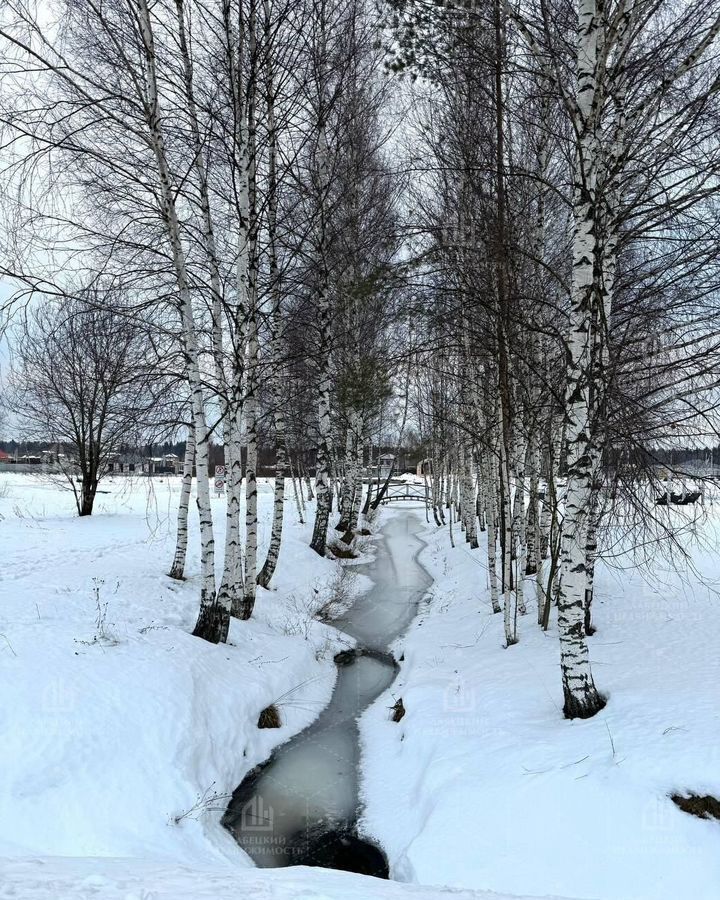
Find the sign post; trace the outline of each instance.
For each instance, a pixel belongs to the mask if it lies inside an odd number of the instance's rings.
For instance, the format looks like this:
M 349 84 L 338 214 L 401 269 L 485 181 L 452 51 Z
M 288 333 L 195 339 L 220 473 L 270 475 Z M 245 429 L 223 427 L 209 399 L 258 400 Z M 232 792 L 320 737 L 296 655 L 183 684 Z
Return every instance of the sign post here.
M 217 465 L 215 468 L 215 476 L 214 478 L 216 495 L 219 497 L 225 492 L 225 482 L 226 478 L 224 465 Z

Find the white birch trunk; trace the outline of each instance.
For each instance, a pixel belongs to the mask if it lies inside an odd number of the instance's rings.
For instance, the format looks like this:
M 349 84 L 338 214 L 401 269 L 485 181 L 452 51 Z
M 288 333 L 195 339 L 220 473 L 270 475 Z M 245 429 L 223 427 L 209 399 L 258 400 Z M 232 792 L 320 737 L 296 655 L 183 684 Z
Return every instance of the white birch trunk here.
M 496 524 L 498 520 L 496 462 L 494 456 L 487 456 L 484 461 L 484 479 L 485 487 L 483 494 L 485 501 L 485 515 L 487 526 L 487 551 L 490 592 L 492 608 L 493 613 L 499 613 L 501 609 L 499 597 L 496 554 L 497 556 L 497 533 Z
M 320 291 L 319 304 L 319 323 L 321 355 L 318 389 L 318 428 L 319 438 L 316 469 L 315 490 L 317 496 L 316 511 L 311 547 L 318 555 L 325 556 L 329 518 L 332 507 L 332 487 L 330 483 L 330 402 L 331 382 L 329 362 L 328 358 L 330 341 L 330 306 L 326 286 Z
M 437 526 L 441 527 L 443 523 L 441 516 L 441 469 L 437 472 L 435 466 L 436 452 L 434 446 L 432 449 L 432 471 L 431 476 L 432 502 L 433 516 Z
M 285 449 L 289 467 L 294 499 L 298 516 L 298 524 L 304 524 L 304 502 L 302 494 L 302 487 L 296 474 L 292 460 L 292 456 L 286 445 Z
M 465 530 L 466 539 L 472 549 L 478 548 L 477 525 L 477 508 L 475 488 L 472 468 L 473 454 L 470 448 L 466 447 L 464 454 L 463 476 L 464 492 L 463 504 L 464 508 Z
M 258 333 L 258 296 L 257 281 L 258 275 L 257 242 L 258 225 L 257 216 L 256 103 L 257 53 L 256 28 L 256 4 L 251 2 L 248 23 L 248 54 L 251 71 L 248 76 L 247 119 L 247 170 L 248 214 L 246 232 L 247 256 L 247 362 L 245 408 L 246 458 L 245 493 L 246 503 L 244 579 L 242 605 L 238 612 L 241 619 L 246 620 L 251 617 L 255 605 L 257 582 L 258 531 L 257 494 L 258 433 L 257 429 L 259 344 Z
M 353 501 L 354 475 L 354 467 L 355 453 L 352 426 L 347 426 L 345 442 L 345 456 L 342 475 L 340 482 L 339 510 L 340 517 L 335 529 L 344 533 L 350 528 L 350 519 Z
M 503 411 L 503 399 L 501 395 L 499 405 L 499 439 L 498 444 L 500 455 L 500 478 L 503 539 L 501 543 L 502 563 L 504 626 L 506 645 L 511 646 L 517 642 L 516 619 L 516 609 L 513 603 L 512 578 L 512 517 L 510 499 L 511 490 L 509 472 L 509 462 L 506 441 L 505 428 L 505 415 Z
M 518 427 L 515 441 L 516 475 L 513 509 L 513 534 L 514 554 L 516 561 L 515 584 L 518 612 L 523 616 L 527 612 L 524 597 L 524 583 L 526 556 L 525 499 L 525 482 L 526 478 L 525 467 L 525 445 Z
M 343 541 L 348 544 L 352 542 L 357 528 L 362 500 L 362 483 L 363 447 L 362 439 L 363 429 L 363 421 L 360 413 L 353 411 L 351 418 L 351 425 L 353 436 L 353 451 L 350 466 L 349 510 L 345 532 L 343 536 Z
M 274 369 L 270 377 L 273 396 L 276 460 L 273 508 L 273 518 L 270 541 L 265 561 L 257 577 L 257 583 L 263 587 L 268 588 L 276 567 L 282 541 L 284 517 L 285 473 L 287 461 L 285 423 L 280 373 L 279 349 L 281 304 L 281 289 L 276 240 L 278 193 L 277 170 L 277 136 L 275 112 L 275 88 L 272 61 L 271 11 L 269 0 L 264 0 L 263 4 L 265 19 L 265 39 L 264 46 L 265 64 L 266 114 L 268 134 L 268 156 L 267 221 L 269 268 L 272 302 L 270 321 L 270 353 Z M 293 475 L 293 487 L 297 503 L 297 491 Z
M 223 603 L 231 610 L 242 589 L 242 558 L 240 540 L 240 502 L 243 478 L 241 428 L 238 418 L 239 408 L 237 403 L 231 403 L 224 427 L 225 442 L 224 449 L 226 472 L 226 525 L 223 572 L 218 594 Z
M 189 505 L 192 489 L 192 480 L 195 457 L 195 442 L 194 429 L 189 426 L 186 442 L 182 479 L 182 483 L 178 509 L 177 522 L 176 547 L 173 562 L 169 574 L 171 578 L 183 581 L 188 541 L 188 521 Z
M 480 532 L 486 532 L 486 512 L 487 504 L 485 496 L 486 484 L 483 474 L 483 469 L 479 450 L 475 452 L 476 467 L 476 511 Z
M 353 494 L 353 502 L 351 512 L 350 526 L 349 531 L 352 532 L 358 528 L 363 497 L 363 478 L 362 474 L 364 457 L 363 450 L 362 434 L 363 430 L 362 423 L 358 415 L 358 436 L 356 448 L 356 455 Z
M 307 501 L 312 502 L 315 498 L 312 486 L 312 482 L 310 476 L 306 473 L 302 480 L 304 482 L 305 488 L 307 495 Z M 304 470 L 304 462 L 302 465 Z
M 332 383 L 330 359 L 331 337 L 331 311 L 328 264 L 326 257 L 326 231 L 328 227 L 325 208 L 327 188 L 329 183 L 329 151 L 325 120 L 325 73 L 321 71 L 319 91 L 322 108 L 319 115 L 320 123 L 317 148 L 317 182 L 319 197 L 319 209 L 318 284 L 317 314 L 318 318 L 318 383 L 317 387 L 318 437 L 315 489 L 317 496 L 316 511 L 311 546 L 314 551 L 323 557 L 326 553 L 327 533 L 333 498 L 330 466 L 332 457 L 331 436 L 331 412 L 330 403 Z M 323 44 L 326 24 L 323 20 L 320 25 Z M 323 67 L 325 51 L 324 45 L 321 51 Z
M 171 250 L 179 296 L 186 370 L 191 392 L 196 447 L 197 499 L 200 522 L 201 544 L 201 592 L 199 616 L 193 633 L 212 642 L 224 642 L 227 638 L 230 611 L 217 602 L 215 586 L 214 555 L 214 539 L 208 473 L 209 434 L 207 425 L 197 343 L 197 334 L 180 226 L 175 203 L 175 192 L 166 154 L 156 73 L 155 49 L 150 16 L 147 0 L 138 0 L 138 19 L 146 60 L 147 89 L 146 122 L 158 172 L 162 216 Z
M 530 465 L 529 486 L 529 498 L 526 528 L 527 532 L 527 554 L 525 570 L 525 575 L 535 575 L 537 571 L 540 542 L 540 504 L 539 499 L 540 453 L 539 435 L 536 428 L 531 440 L 528 457 Z
M 218 602 L 230 609 L 238 595 L 242 581 L 242 559 L 240 551 L 240 537 L 239 518 L 242 475 L 240 431 L 238 421 L 240 413 L 236 392 L 227 382 L 225 374 L 223 339 L 223 298 L 218 255 L 208 187 L 208 178 L 194 92 L 192 64 L 187 41 L 183 0 L 176 0 L 179 40 L 193 150 L 193 162 L 198 178 L 198 190 L 201 215 L 203 245 L 207 256 L 212 298 L 212 343 L 217 395 L 220 399 L 226 480 L 226 525 L 223 570 L 218 595 Z
M 245 474 L 246 524 L 244 572 L 244 587 L 241 607 L 236 611 L 240 618 L 247 621 L 251 616 L 255 605 L 257 578 L 257 552 L 258 530 L 257 503 L 257 470 L 258 448 L 255 386 L 249 387 L 245 405 L 246 415 L 245 419 L 246 431 L 246 470 Z M 257 337 L 250 337 L 250 343 L 256 343 Z M 254 372 L 248 377 L 248 382 L 256 376 Z M 253 362 L 250 367 L 255 368 L 257 362 Z M 250 328 L 255 331 L 254 323 Z
M 588 397 L 593 305 L 596 301 L 594 267 L 597 246 L 595 181 L 598 151 L 596 137 L 597 107 L 597 53 L 601 24 L 595 0 L 579 0 L 577 62 L 577 97 L 579 126 L 573 206 L 574 223 L 573 246 L 573 265 L 569 330 L 567 342 L 566 426 L 568 469 L 562 535 L 558 611 L 565 716 L 569 718 L 589 718 L 604 706 L 604 701 L 594 686 L 584 628 L 584 612 L 586 577 L 586 535 L 591 486 L 590 460 L 588 455 L 590 422 Z

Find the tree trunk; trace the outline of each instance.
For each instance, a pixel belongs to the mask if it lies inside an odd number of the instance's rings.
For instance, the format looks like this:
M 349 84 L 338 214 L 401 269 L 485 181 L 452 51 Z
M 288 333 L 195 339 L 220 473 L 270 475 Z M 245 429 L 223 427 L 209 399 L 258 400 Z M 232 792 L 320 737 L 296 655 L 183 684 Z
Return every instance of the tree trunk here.
M 78 506 L 78 515 L 81 517 L 92 515 L 98 480 L 90 473 L 83 473 L 82 476 L 80 502 Z
M 186 558 L 188 539 L 188 522 L 189 504 L 192 488 L 192 480 L 195 457 L 195 444 L 194 429 L 189 426 L 187 436 L 183 470 L 181 491 L 177 517 L 176 547 L 173 562 L 169 574 L 171 578 L 183 581 Z
M 246 495 L 246 523 L 244 588 L 241 608 L 233 610 L 233 614 L 244 620 L 251 618 L 255 603 L 257 579 L 257 551 L 258 529 L 257 504 L 257 467 L 258 451 L 256 405 L 254 388 L 249 388 L 246 404 L 246 420 L 247 460 L 245 477 Z
M 243 479 L 242 450 L 240 432 L 240 424 L 237 418 L 240 405 L 234 400 L 230 406 L 224 429 L 225 442 L 224 455 L 226 474 L 226 525 L 223 572 L 218 595 L 219 601 L 229 609 L 236 605 L 242 590 L 243 572 L 240 542 L 240 501 Z
M 574 221 L 572 282 L 569 332 L 567 342 L 566 425 L 568 466 L 561 548 L 560 583 L 558 606 L 564 710 L 567 718 L 589 718 L 606 704 L 593 682 L 584 627 L 584 613 L 586 578 L 586 537 L 591 494 L 591 463 L 589 453 L 589 372 L 592 336 L 591 332 L 596 290 L 594 267 L 597 249 L 595 190 L 597 155 L 596 134 L 596 79 L 598 37 L 601 27 L 597 8 L 594 0 L 580 0 L 577 61 L 578 69 L 577 101 L 581 128 L 578 137 L 573 209 Z
M 498 613 L 502 610 L 499 601 L 498 581 L 496 565 L 497 537 L 496 525 L 497 521 L 497 491 L 496 486 L 497 480 L 493 473 L 498 469 L 493 456 L 485 462 L 485 489 L 483 493 L 486 502 L 487 546 L 488 569 L 492 609 L 493 613 Z
M 257 251 L 258 217 L 257 210 L 256 111 L 255 107 L 257 58 L 256 45 L 256 7 L 254 1 L 250 6 L 248 26 L 249 45 L 248 50 L 249 62 L 252 70 L 248 77 L 247 130 L 248 163 L 247 168 L 248 196 L 247 251 L 248 258 L 247 351 L 247 368 L 245 408 L 245 427 L 247 451 L 245 480 L 246 494 L 246 520 L 244 574 L 244 585 L 242 605 L 237 614 L 245 621 L 251 617 L 255 605 L 257 582 L 258 522 L 257 508 L 258 419 L 258 386 L 259 346 L 258 323 L 258 266 Z
M 316 498 L 313 491 L 312 482 L 310 477 L 307 473 L 304 477 L 304 482 L 306 490 L 307 496 L 307 501 L 311 502 Z
M 515 443 L 515 457 L 516 479 L 513 508 L 513 542 L 515 549 L 514 555 L 516 562 L 515 583 L 518 611 L 522 616 L 527 613 L 524 597 L 524 584 L 526 553 L 525 500 L 525 460 L 526 450 L 524 442 L 518 432 Z
M 504 429 L 501 425 L 499 442 L 500 456 L 500 463 L 501 545 L 504 624 L 506 645 L 510 646 L 517 643 L 517 636 L 512 586 L 512 518 L 510 500 L 510 494 L 509 463 L 504 434 Z M 502 398 L 500 404 L 500 421 L 504 418 Z
M 363 483 L 362 473 L 363 463 L 363 448 L 362 439 L 363 425 L 362 418 L 358 413 L 354 413 L 353 420 L 355 435 L 354 461 L 352 469 L 351 502 L 348 526 L 342 539 L 344 543 L 351 544 L 358 526 L 362 501 Z
M 266 558 L 262 568 L 257 577 L 257 584 L 268 589 L 277 564 L 282 538 L 284 515 L 285 471 L 286 463 L 284 442 L 278 441 L 276 448 L 276 468 L 274 488 L 273 513 L 273 518 L 270 541 Z
M 473 455 L 471 448 L 465 446 L 463 465 L 463 514 L 465 525 L 465 535 L 471 549 L 476 549 L 478 545 L 477 528 L 477 506 L 472 466 Z
M 330 304 L 326 278 L 319 296 L 320 367 L 318 389 L 318 421 L 319 443 L 317 453 L 315 488 L 317 498 L 315 519 L 311 544 L 312 549 L 321 556 L 326 554 L 327 533 L 333 498 L 329 467 L 331 455 L 330 440 L 330 408 L 331 378 L 329 353 L 331 334 Z
M 146 0 L 138 0 L 138 19 L 145 52 L 148 95 L 146 107 L 146 123 L 158 171 L 161 212 L 171 250 L 179 294 L 183 345 L 187 375 L 191 393 L 196 444 L 197 499 L 200 521 L 201 545 L 201 575 L 202 581 L 199 614 L 193 634 L 213 642 L 226 641 L 229 624 L 229 610 L 217 602 L 215 586 L 214 557 L 214 540 L 208 476 L 208 433 L 197 345 L 197 336 L 180 225 L 175 204 L 175 192 L 166 154 L 157 82 L 155 52 L 150 13 Z
M 298 484 L 299 480 L 296 476 L 292 461 L 292 456 L 285 444 L 286 457 L 288 462 L 294 498 L 298 515 L 298 523 L 304 525 L 304 502 L 302 496 L 302 486 Z
M 333 499 L 333 488 L 331 482 L 331 461 L 333 456 L 331 442 L 331 395 L 332 383 L 331 364 L 332 318 L 329 263 L 327 258 L 330 211 L 327 207 L 331 174 L 330 146 L 327 131 L 330 103 L 328 82 L 330 61 L 328 54 L 326 9 L 321 5 L 317 25 L 317 68 L 316 73 L 317 106 L 315 110 L 317 135 L 316 152 L 312 167 L 312 179 L 317 205 L 317 228 L 318 234 L 316 246 L 318 355 L 317 392 L 318 438 L 315 486 L 317 498 L 311 548 L 322 557 L 326 554 L 327 534 Z
M 339 503 L 340 517 L 335 529 L 346 533 L 350 526 L 350 519 L 353 502 L 355 449 L 354 448 L 354 437 L 352 427 L 348 426 L 346 433 L 345 446 L 345 457 L 341 482 L 341 489 Z

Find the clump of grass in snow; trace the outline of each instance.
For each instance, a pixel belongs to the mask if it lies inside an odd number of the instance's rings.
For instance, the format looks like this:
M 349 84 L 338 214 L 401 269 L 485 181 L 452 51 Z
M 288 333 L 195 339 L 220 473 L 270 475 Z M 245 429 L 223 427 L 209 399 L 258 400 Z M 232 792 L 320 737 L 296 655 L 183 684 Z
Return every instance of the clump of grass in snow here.
M 716 819 L 720 820 L 720 800 L 710 795 L 699 795 L 690 793 L 684 796 L 676 793 L 671 795 L 673 802 L 682 810 L 697 817 L 705 819 Z
M 273 703 L 261 711 L 257 725 L 258 728 L 280 728 L 282 723 L 279 710 Z

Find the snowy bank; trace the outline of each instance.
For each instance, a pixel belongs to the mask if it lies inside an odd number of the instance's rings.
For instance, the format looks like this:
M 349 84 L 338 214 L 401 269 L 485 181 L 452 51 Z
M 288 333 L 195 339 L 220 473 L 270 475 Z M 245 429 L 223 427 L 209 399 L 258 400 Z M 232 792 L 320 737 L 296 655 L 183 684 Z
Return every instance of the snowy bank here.
M 507 895 L 393 883 L 347 873 L 316 869 L 256 870 L 219 823 L 229 795 L 249 769 L 309 723 L 329 700 L 337 672 L 331 658 L 341 644 L 338 632 L 313 618 L 315 611 L 341 592 L 347 602 L 348 584 L 338 588 L 339 566 L 309 551 L 309 526 L 298 526 L 294 509 L 286 508 L 286 530 L 273 592 L 260 590 L 253 620 L 232 623 L 230 644 L 216 647 L 189 636 L 197 611 L 198 557 L 191 537 L 187 582 L 173 582 L 163 574 L 171 559 L 178 480 L 107 481 L 92 519 L 76 519 L 71 496 L 46 480 L 12 474 L 0 481 L 0 585 L 3 599 L 0 624 L 0 855 L 0 895 L 35 900 L 229 900 L 243 894 L 270 900 L 440 900 L 506 900 Z M 270 485 L 260 483 L 260 543 L 266 545 L 271 514 Z M 280 708 L 283 725 L 279 730 L 255 728 L 258 713 L 272 701 Z M 218 541 L 222 541 L 222 499 L 215 508 Z M 357 574 L 350 591 L 367 588 L 368 578 Z
M 409 881 L 541 895 L 550 894 L 607 900 L 716 900 L 720 893 L 720 822 L 699 820 L 678 810 L 668 794 L 690 790 L 720 796 L 720 664 L 716 647 L 720 638 L 720 603 L 718 596 L 717 514 L 707 527 L 707 550 L 692 546 L 694 566 L 679 577 L 658 559 L 652 580 L 631 569 L 614 572 L 602 565 L 598 574 L 595 619 L 598 629 L 589 644 L 597 684 L 611 697 L 605 710 L 591 720 L 563 720 L 557 633 L 554 624 L 546 635 L 537 627 L 533 596 L 528 597 L 529 613 L 519 621 L 520 644 L 504 649 L 502 617 L 491 615 L 484 546 L 472 552 L 456 532 L 457 548 L 451 548 L 446 529 L 427 528 L 421 561 L 436 580 L 421 612 L 395 650 L 402 667 L 395 683 L 363 716 L 365 830 L 385 847 L 396 877 Z M 400 722 L 391 722 L 388 709 L 401 696 L 406 713 Z
M 243 895 L 257 900 L 394 900 L 539 900 L 481 891 L 451 891 L 442 888 L 400 884 L 339 871 L 300 867 L 258 870 L 221 867 L 193 869 L 185 865 L 163 866 L 143 860 L 123 859 L 30 859 L 24 860 L 0 861 L 0 896 L 21 897 L 25 900 L 140 900 L 234 900 Z M 568 900 L 548 897 L 543 900 Z
M 191 537 L 187 582 L 174 582 L 165 575 L 172 557 L 179 479 L 107 480 L 92 518 L 76 518 L 71 495 L 39 477 L 1 475 L 0 489 L 0 711 L 0 852 L 6 855 L 139 856 L 203 864 L 225 857 L 249 866 L 249 861 L 219 823 L 229 795 L 249 769 L 310 722 L 330 698 L 336 674 L 337 632 L 312 617 L 330 597 L 338 577 L 338 565 L 309 550 L 309 526 L 297 526 L 295 509 L 287 504 L 286 531 L 272 591 L 259 590 L 256 614 L 250 622 L 232 621 L 229 645 L 212 645 L 191 636 L 198 600 L 196 541 Z M 260 482 L 260 553 L 269 538 L 272 497 L 270 484 Z M 279 706 L 283 725 L 277 730 L 256 728 L 259 712 L 273 701 Z M 215 502 L 216 541 L 223 542 L 224 500 Z

